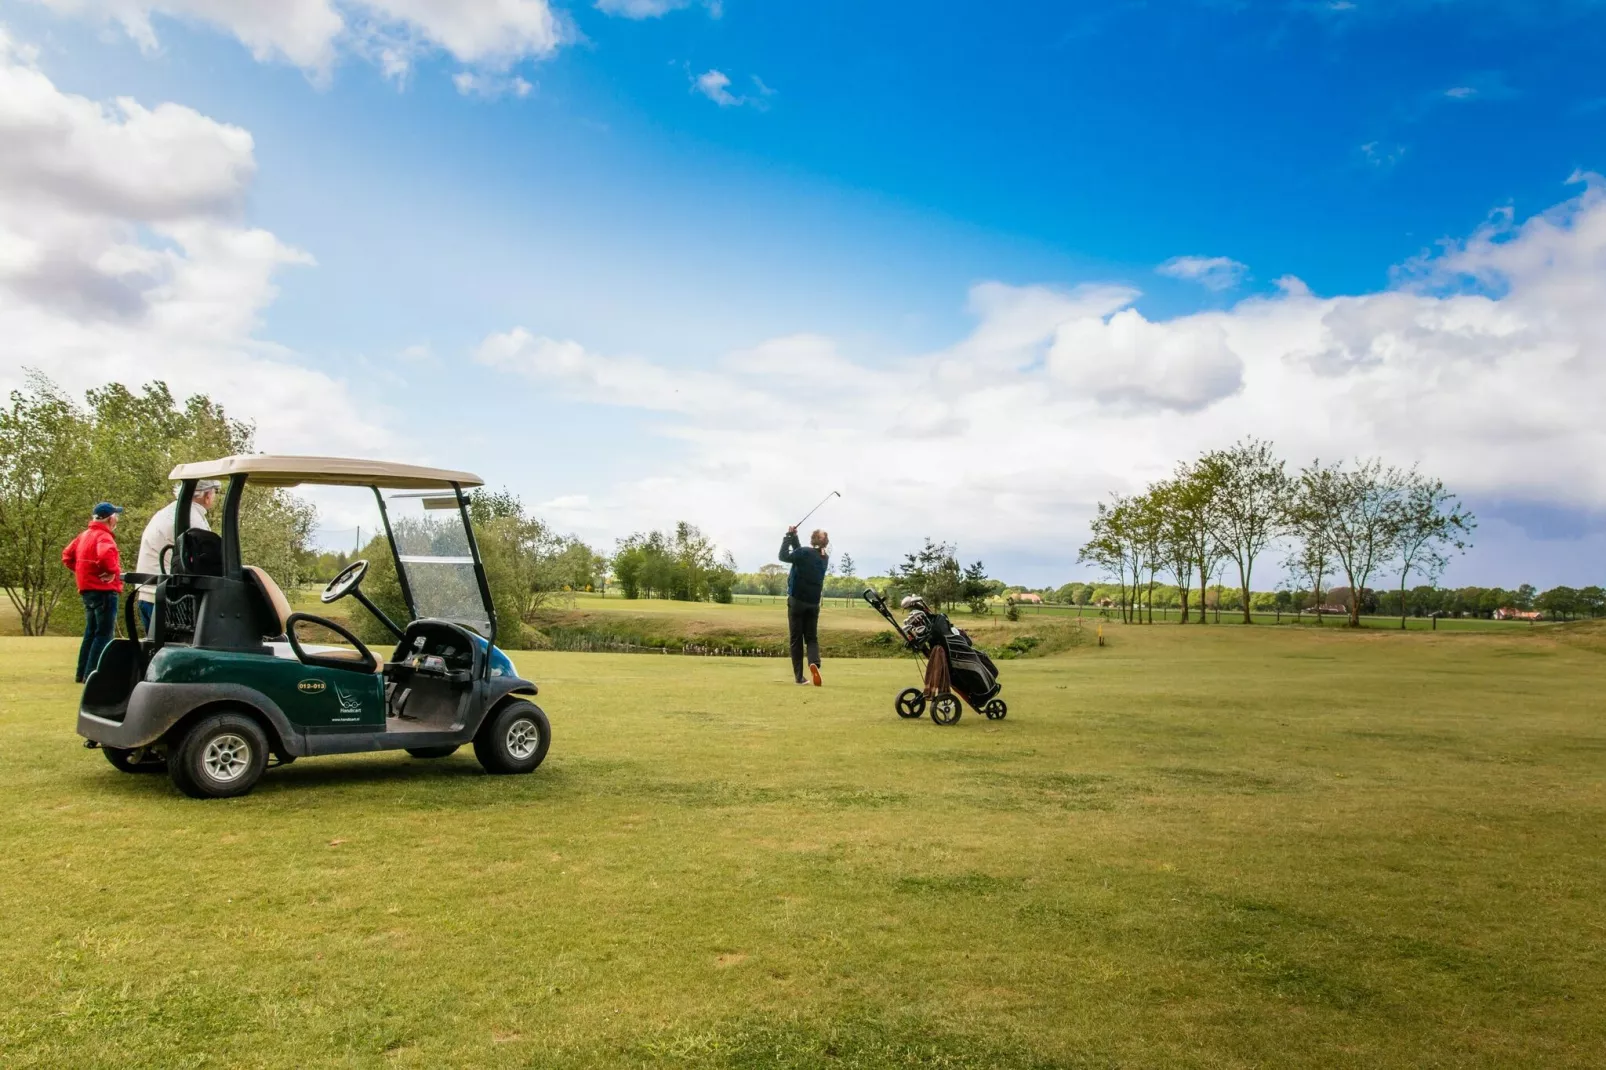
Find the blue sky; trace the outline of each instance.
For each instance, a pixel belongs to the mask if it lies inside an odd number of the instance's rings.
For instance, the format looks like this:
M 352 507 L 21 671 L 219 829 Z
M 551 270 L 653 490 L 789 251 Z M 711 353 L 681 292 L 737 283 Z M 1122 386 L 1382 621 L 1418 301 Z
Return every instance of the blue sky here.
M 269 448 L 401 454 L 479 469 L 597 542 L 683 517 L 701 523 L 755 568 L 790 509 L 844 483 L 854 489 L 835 521 L 838 543 L 874 565 L 932 533 L 1024 583 L 1069 580 L 1091 501 L 1161 474 L 1170 461 L 1252 432 L 1279 440 L 1292 461 L 1371 452 L 1440 471 L 1486 518 L 1479 549 L 1450 574 L 1462 582 L 1598 582 L 1606 491 L 1589 472 L 1598 442 L 1586 424 L 1551 419 L 1606 375 L 1589 301 L 1559 299 L 1600 284 L 1591 173 L 1606 170 L 1606 5 L 1587 2 L 924 4 L 630 4 L 510 5 L 553 17 L 551 37 L 494 23 L 470 44 L 452 18 L 412 20 L 395 0 L 241 3 L 234 17 L 195 18 L 196 0 L 0 3 L 14 58 L 67 98 L 179 105 L 210 122 L 250 132 L 249 171 L 220 193 L 228 208 L 186 208 L 209 227 L 263 230 L 306 262 L 211 267 L 158 209 L 118 209 L 137 246 L 177 242 L 200 273 L 252 275 L 236 295 L 244 328 L 184 360 L 140 335 L 108 366 L 54 341 L 0 355 L 14 369 L 30 358 L 66 382 L 152 370 L 255 416 Z M 286 420 L 287 402 L 248 389 L 275 369 L 323 397 L 317 420 Z M 294 10 L 344 20 L 328 39 L 288 23 Z M 665 403 L 640 383 L 683 384 L 699 401 Z M 48 323 L 50 340 L 88 330 L 84 323 Z M 1314 370 L 1294 383 L 1275 370 L 1303 360 Z M 1508 419 L 1498 413 L 1514 382 L 1526 384 Z M 149 32 L 108 15 L 147 15 Z M 202 134 L 168 151 L 203 153 Z

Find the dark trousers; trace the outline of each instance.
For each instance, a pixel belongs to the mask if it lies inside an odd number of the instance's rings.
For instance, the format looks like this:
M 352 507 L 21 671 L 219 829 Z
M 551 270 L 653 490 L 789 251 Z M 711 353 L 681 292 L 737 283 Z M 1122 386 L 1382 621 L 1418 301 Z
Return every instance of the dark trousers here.
M 818 603 L 810 605 L 797 602 L 788 598 L 788 613 L 790 652 L 795 678 L 801 682 L 803 678 L 805 644 L 809 664 L 819 665 L 820 661 L 817 632 L 820 607 Z
M 137 606 L 138 613 L 145 636 L 149 637 L 151 631 L 154 609 L 154 602 L 138 601 Z
M 81 596 L 85 611 L 85 629 L 80 649 L 75 680 L 81 684 L 97 666 L 102 652 L 114 635 L 119 594 L 115 591 L 82 591 Z

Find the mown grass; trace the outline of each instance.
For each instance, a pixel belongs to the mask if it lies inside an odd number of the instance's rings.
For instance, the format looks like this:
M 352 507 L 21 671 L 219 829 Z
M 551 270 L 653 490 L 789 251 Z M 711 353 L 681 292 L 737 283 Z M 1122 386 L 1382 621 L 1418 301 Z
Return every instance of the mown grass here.
M 389 754 L 308 760 L 269 773 L 255 795 L 222 804 L 182 799 L 160 778 L 119 774 L 72 736 L 71 640 L 0 640 L 0 881 L 0 1063 L 9 1066 L 447 1066 L 906 1067 L 1596 1066 L 1606 1045 L 1606 723 L 1599 714 L 1606 645 L 1588 628 L 1505 635 L 1108 627 L 1109 645 L 1004 666 L 1010 718 L 995 724 L 969 714 L 953 729 L 895 719 L 889 700 L 913 673 L 897 660 L 828 661 L 826 689 L 796 688 L 772 660 L 524 653 L 519 666 L 541 682 L 556 736 L 548 763 L 532 777 L 486 778 L 467 754 L 432 763 Z

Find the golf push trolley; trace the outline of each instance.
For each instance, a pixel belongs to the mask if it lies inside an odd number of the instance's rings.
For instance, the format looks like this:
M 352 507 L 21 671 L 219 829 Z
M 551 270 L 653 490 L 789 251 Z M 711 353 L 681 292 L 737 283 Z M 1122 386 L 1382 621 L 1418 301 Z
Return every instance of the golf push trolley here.
M 884 597 L 867 587 L 861 594 L 865 601 L 889 622 L 906 647 L 921 658 L 926 667 L 926 687 L 904 689 L 894 701 L 898 717 L 918 720 L 929 708 L 932 721 L 943 726 L 958 723 L 965 703 L 990 720 L 1002 720 L 1007 714 L 1007 703 L 998 697 L 1002 689 L 994 662 L 943 614 L 934 612 L 918 597 L 907 598 L 902 605 L 911 611 L 902 623 L 895 618 Z M 947 671 L 933 671 L 933 661 L 939 650 Z

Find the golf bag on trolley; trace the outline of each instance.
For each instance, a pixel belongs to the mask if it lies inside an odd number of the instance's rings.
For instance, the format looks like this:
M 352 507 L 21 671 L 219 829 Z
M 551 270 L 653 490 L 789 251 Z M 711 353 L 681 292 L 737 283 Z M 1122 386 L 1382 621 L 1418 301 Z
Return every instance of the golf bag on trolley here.
M 898 716 L 909 719 L 922 717 L 929 705 L 932 721 L 948 726 L 959 721 L 962 711 L 961 699 L 989 719 L 1001 719 L 1007 715 L 1007 705 L 999 696 L 1001 689 L 996 666 L 984 651 L 976 648 L 965 633 L 952 625 L 946 615 L 932 611 L 917 595 L 905 599 L 902 607 L 910 611 L 902 623 L 896 619 L 883 597 L 867 587 L 861 596 L 891 624 L 907 648 L 926 661 L 926 687 L 905 689 L 896 699 L 895 706 Z

